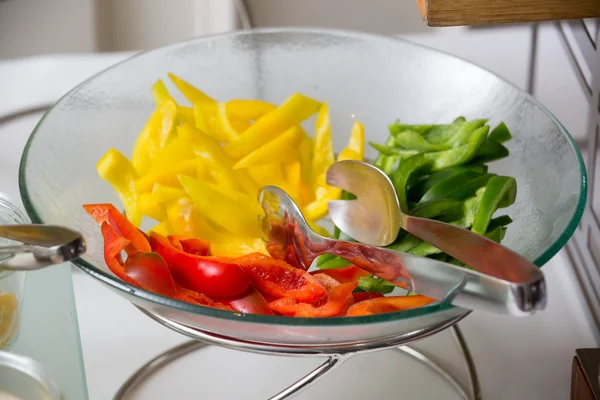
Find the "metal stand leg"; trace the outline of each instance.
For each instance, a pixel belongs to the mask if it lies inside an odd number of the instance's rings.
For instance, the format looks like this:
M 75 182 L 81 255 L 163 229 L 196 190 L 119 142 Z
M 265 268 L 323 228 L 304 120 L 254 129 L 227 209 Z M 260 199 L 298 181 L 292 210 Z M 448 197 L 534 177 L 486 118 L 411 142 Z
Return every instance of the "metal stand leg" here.
M 481 393 L 478 378 L 472 357 L 462 334 L 455 324 L 451 329 L 458 346 L 465 360 L 470 379 L 470 397 L 460 383 L 449 373 L 442 368 L 437 363 L 418 351 L 408 346 L 402 346 L 395 349 L 415 359 L 423 363 L 451 384 L 464 399 L 481 400 Z M 166 365 L 192 352 L 205 348 L 208 344 L 195 340 L 191 340 L 168 350 L 162 353 L 144 365 L 138 370 L 125 382 L 114 396 L 113 400 L 127 400 L 134 390 L 154 373 Z M 342 355 L 329 355 L 327 360 L 312 371 L 285 389 L 273 396 L 268 400 L 279 400 L 290 399 L 315 383 L 356 353 L 349 353 Z

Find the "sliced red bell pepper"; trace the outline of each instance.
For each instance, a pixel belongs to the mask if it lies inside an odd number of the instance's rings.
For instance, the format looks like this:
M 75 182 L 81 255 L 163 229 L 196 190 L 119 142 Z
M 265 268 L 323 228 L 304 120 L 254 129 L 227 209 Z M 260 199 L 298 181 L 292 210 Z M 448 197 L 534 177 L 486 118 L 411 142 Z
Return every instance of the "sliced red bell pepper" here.
M 268 303 L 270 309 L 284 316 L 295 316 L 298 306 L 296 299 L 289 297 L 284 297 L 279 299 L 278 299 Z
M 376 292 L 357 292 L 352 294 L 355 302 L 356 303 L 366 300 L 375 298 L 384 297 L 383 294 Z
M 254 314 L 273 315 L 273 313 L 266 301 L 259 291 L 252 287 L 250 287 L 247 292 L 242 295 L 236 297 L 219 299 L 219 301 L 237 311 L 248 314 Z
M 86 204 L 83 207 L 94 220 L 99 224 L 106 222 L 116 231 L 116 233 L 128 240 L 138 251 L 145 252 L 150 252 L 151 248 L 145 235 L 138 229 L 122 214 L 111 204 Z
M 355 300 L 353 296 L 348 296 L 342 308 L 338 314 L 335 315 L 338 316 L 346 316 L 347 311 L 354 303 L 355 305 Z
M 431 303 L 435 300 L 418 294 L 413 296 L 391 296 L 374 298 L 358 302 L 349 308 L 346 315 L 349 316 L 361 316 L 401 311 L 421 307 Z
M 125 274 L 134 279 L 141 284 L 144 289 L 169 297 L 174 296 L 177 291 L 173 279 L 165 262 L 157 253 L 151 252 L 138 252 L 127 257 L 127 259 L 124 264 L 124 270 Z
M 334 316 L 340 313 L 347 301 L 348 297 L 352 297 L 352 291 L 357 287 L 357 282 L 351 282 L 347 283 L 341 284 L 331 289 L 328 293 L 326 302 L 324 304 L 316 306 L 312 304 L 300 303 L 295 316 L 298 317 L 327 317 Z
M 150 232 L 150 243 L 154 251 L 161 255 L 167 264 L 176 283 L 185 288 L 196 291 L 211 297 L 231 297 L 241 295 L 247 291 L 250 281 L 249 276 L 233 260 L 224 258 L 196 256 L 178 249 L 170 243 L 168 239 L 154 232 Z
M 333 278 L 341 283 L 356 282 L 362 277 L 371 276 L 368 272 L 356 266 L 352 265 L 347 267 L 341 268 L 337 268 L 318 270 L 311 272 L 314 275 L 321 274 L 325 274 Z
M 275 259 L 259 253 L 254 253 L 246 256 L 234 259 L 250 277 L 252 284 L 259 289 L 269 294 L 279 298 L 286 297 L 291 297 L 301 302 L 314 302 L 326 295 L 327 291 L 315 278 L 305 271 L 291 266 L 284 261 Z
M 171 276 L 162 259 L 155 253 L 147 253 L 137 252 L 135 255 L 129 256 L 124 265 L 121 259 L 121 253 L 126 246 L 130 244 L 129 240 L 123 237 L 112 227 L 106 222 L 102 222 L 101 226 L 101 230 L 104 240 L 104 255 L 105 261 L 110 270 L 121 279 L 128 283 L 155 293 L 170 297 L 176 294 L 176 289 Z
M 190 238 L 185 236 L 173 235 L 169 235 L 168 238 L 171 244 L 183 251 L 187 253 L 199 256 L 212 256 L 209 242 L 198 238 Z
M 218 301 L 216 301 L 201 293 L 190 290 L 184 288 L 178 287 L 178 294 L 174 298 L 178 300 L 186 302 L 203 306 L 225 310 L 230 311 L 234 311 L 232 308 Z
M 341 283 L 337 281 L 337 280 L 326 274 L 313 274 L 312 276 L 328 291 L 337 286 Z

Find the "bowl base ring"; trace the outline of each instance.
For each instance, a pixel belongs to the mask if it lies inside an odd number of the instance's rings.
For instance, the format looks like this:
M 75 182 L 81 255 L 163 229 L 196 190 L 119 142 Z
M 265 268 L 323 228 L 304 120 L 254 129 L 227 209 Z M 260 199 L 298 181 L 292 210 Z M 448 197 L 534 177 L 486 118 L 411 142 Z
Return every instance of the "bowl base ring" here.
M 313 370 L 283 390 L 268 399 L 279 400 L 290 399 L 311 386 L 354 355 L 365 352 L 390 349 L 402 353 L 423 364 L 449 383 L 463 399 L 481 400 L 481 391 L 474 361 L 463 335 L 456 323 L 466 315 L 461 315 L 416 335 L 411 335 L 407 340 L 406 335 L 374 342 L 350 345 L 346 349 L 338 347 L 328 350 L 324 347 L 283 346 L 244 341 L 219 335 L 189 327 L 158 315 L 136 306 L 142 312 L 164 326 L 193 339 L 165 351 L 149 361 L 132 374 L 119 389 L 112 400 L 124 400 L 129 398 L 133 391 L 160 369 L 186 355 L 213 345 L 260 354 L 308 357 L 326 357 L 325 361 Z M 408 345 L 408 343 L 417 341 L 447 328 L 450 329 L 453 338 L 464 360 L 469 380 L 469 388 L 465 389 L 454 376 L 429 357 Z

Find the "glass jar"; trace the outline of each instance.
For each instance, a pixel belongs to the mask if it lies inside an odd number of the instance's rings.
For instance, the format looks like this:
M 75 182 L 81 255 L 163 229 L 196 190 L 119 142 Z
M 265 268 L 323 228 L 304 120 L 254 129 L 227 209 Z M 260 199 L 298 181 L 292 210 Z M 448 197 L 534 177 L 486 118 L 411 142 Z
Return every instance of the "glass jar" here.
M 26 276 L 26 271 L 14 271 L 2 270 L 2 263 L 11 257 L 0 255 L 0 350 L 6 351 L 13 347 L 18 338 L 25 286 Z M 21 224 L 29 223 L 29 219 L 25 215 L 6 195 L 0 193 L 0 225 Z M 13 245 L 17 243 L 7 239 L 0 238 L 0 246 Z

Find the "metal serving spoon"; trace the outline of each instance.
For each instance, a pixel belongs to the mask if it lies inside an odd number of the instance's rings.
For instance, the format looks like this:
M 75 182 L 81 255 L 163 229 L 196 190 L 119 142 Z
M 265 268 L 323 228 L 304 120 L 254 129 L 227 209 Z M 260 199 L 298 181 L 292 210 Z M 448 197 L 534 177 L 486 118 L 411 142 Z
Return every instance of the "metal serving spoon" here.
M 528 282 L 535 279 L 544 279 L 540 269 L 527 259 L 496 242 L 474 232 L 449 224 L 435 220 L 413 217 L 402 212 L 394 187 L 387 175 L 377 168 L 364 162 L 346 160 L 333 164 L 327 171 L 326 179 L 328 184 L 348 191 L 356 196 L 356 200 L 338 200 L 329 202 L 329 213 L 334 224 L 351 237 L 358 241 L 378 246 L 384 246 L 393 242 L 401 228 L 457 259 L 469 266 L 482 273 L 512 282 Z
M 86 250 L 86 246 L 83 236 L 79 233 L 61 226 L 43 225 L 29 224 L 31 225 L 8 225 L 0 226 L 0 237 L 19 242 L 13 245 L 0 246 L 0 270 L 12 270 L 27 271 L 40 269 L 45 267 L 70 261 L 84 254 Z
M 544 277 L 537 268 L 528 274 L 522 273 L 515 279 L 507 279 L 419 256 L 360 243 L 340 241 L 323 237 L 312 231 L 295 203 L 283 190 L 273 186 L 266 186 L 259 191 L 259 201 L 265 212 L 265 216 L 261 221 L 262 227 L 267 236 L 267 247 L 269 252 L 308 269 L 316 257 L 323 254 L 332 254 L 343 257 L 352 263 L 381 278 L 407 289 L 443 302 L 447 302 L 465 308 L 475 310 L 484 310 L 516 316 L 529 315 L 545 307 L 546 301 L 546 293 Z

